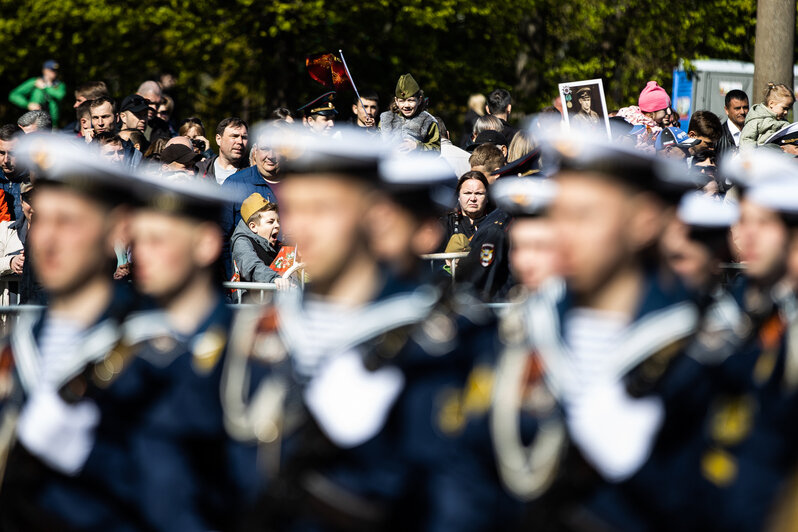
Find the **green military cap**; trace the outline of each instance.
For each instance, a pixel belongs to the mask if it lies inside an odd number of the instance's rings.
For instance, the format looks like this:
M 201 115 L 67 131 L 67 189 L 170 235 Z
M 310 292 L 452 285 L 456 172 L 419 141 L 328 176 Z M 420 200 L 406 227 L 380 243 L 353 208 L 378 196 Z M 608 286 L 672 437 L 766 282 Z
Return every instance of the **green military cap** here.
M 421 91 L 420 87 L 411 74 L 407 73 L 400 77 L 397 83 L 395 91 L 395 95 L 397 98 L 406 99 L 411 97 Z

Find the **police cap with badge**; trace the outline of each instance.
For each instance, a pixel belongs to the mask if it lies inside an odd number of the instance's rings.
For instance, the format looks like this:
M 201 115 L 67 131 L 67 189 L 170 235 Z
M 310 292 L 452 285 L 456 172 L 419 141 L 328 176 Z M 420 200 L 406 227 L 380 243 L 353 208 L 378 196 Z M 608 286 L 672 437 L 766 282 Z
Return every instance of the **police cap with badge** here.
M 334 102 L 336 95 L 336 91 L 330 91 L 321 95 L 307 103 L 298 109 L 306 117 L 317 115 L 332 117 L 337 115 Z
M 101 158 L 93 146 L 75 142 L 72 138 L 64 135 L 48 133 L 39 133 L 23 136 L 18 142 L 15 151 L 18 164 L 30 170 L 32 180 L 38 188 L 49 187 L 62 187 L 95 200 L 110 207 L 130 202 L 130 191 L 133 187 L 134 177 L 122 164 L 115 164 Z

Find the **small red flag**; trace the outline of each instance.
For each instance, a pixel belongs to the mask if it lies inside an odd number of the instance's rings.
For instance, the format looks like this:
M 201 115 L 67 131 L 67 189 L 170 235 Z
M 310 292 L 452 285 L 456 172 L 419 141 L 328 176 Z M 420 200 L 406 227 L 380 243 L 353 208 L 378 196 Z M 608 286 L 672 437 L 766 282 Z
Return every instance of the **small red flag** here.
M 311 78 L 326 87 L 332 88 L 337 91 L 347 88 L 352 85 L 343 63 L 340 58 L 331 53 L 323 53 L 309 56 L 306 59 L 306 67 Z
M 271 269 L 283 275 L 287 270 L 293 266 L 296 258 L 296 248 L 293 246 L 282 246 L 278 254 L 270 265 Z

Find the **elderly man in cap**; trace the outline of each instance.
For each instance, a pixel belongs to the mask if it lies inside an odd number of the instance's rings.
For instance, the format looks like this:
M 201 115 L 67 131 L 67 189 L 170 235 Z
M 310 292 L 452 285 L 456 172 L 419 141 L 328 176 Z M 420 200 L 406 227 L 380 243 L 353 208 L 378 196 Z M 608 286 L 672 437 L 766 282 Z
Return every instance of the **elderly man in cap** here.
M 335 118 L 338 114 L 334 104 L 336 94 L 335 90 L 325 93 L 302 106 L 298 109 L 303 115 L 302 124 L 315 134 L 326 136 L 330 135 L 335 124 Z
M 41 76 L 28 79 L 20 85 L 13 89 L 9 95 L 9 101 L 20 108 L 28 110 L 42 110 L 47 112 L 56 126 L 60 117 L 60 105 L 66 94 L 66 86 L 58 78 L 60 66 L 56 60 L 48 60 L 43 64 Z
M 168 179 L 179 179 L 192 178 L 197 174 L 196 164 L 202 156 L 196 153 L 193 148 L 180 143 L 175 143 L 165 147 L 161 154 L 160 160 L 161 164 L 161 174 Z

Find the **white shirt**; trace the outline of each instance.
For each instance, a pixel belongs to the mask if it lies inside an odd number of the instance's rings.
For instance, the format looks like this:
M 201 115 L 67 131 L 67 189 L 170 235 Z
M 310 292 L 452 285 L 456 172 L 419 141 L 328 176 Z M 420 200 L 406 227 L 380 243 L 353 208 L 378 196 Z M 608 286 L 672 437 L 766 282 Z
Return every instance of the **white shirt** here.
M 237 171 L 237 169 L 233 168 L 229 170 L 223 169 L 219 163 L 219 157 L 214 162 L 214 166 L 215 178 L 218 184 L 221 185 L 225 182 L 228 177 Z
M 469 159 L 472 154 L 454 145 L 447 139 L 441 139 L 441 156 L 452 168 L 459 179 L 463 174 L 471 170 Z
M 732 136 L 735 143 L 735 145 L 739 147 L 741 134 L 741 130 L 730 120 L 726 121 L 728 129 Z
M 566 342 L 570 348 L 572 368 L 575 378 L 572 386 L 566 392 L 566 421 L 572 438 L 587 460 L 608 480 L 618 482 L 630 477 L 640 468 L 649 456 L 664 415 L 662 403 L 655 397 L 632 398 L 627 394 L 624 382 L 606 373 L 606 361 L 621 345 L 627 331 L 627 316 L 577 307 L 566 315 Z
M 18 426 L 18 440 L 30 451 L 56 470 L 69 475 L 74 475 L 83 467 L 93 447 L 95 428 L 99 422 L 100 415 L 99 408 L 91 400 L 84 400 L 74 404 L 66 404 L 58 394 L 66 369 L 84 331 L 80 324 L 71 320 L 51 316 L 43 324 L 39 345 L 41 370 L 40 378 L 21 411 Z

